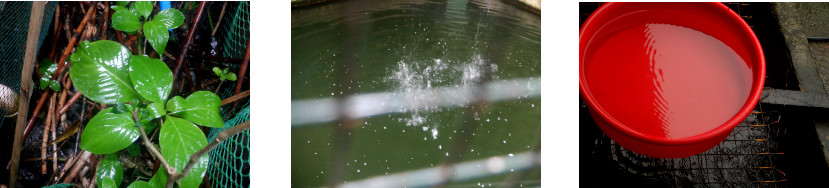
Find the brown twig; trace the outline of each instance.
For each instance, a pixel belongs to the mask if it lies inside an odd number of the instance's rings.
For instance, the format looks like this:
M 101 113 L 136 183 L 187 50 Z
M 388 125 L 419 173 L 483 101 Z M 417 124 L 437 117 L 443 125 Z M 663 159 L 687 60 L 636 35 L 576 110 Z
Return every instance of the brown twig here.
M 164 158 L 160 152 L 154 147 L 147 136 L 146 132 L 145 131 L 142 126 L 138 126 L 139 131 L 140 131 L 144 146 L 149 150 L 151 154 L 152 154 L 164 165 L 166 170 L 168 174 L 175 174 L 176 169 L 169 165 L 169 164 Z M 133 113 L 136 114 L 136 112 Z
M 110 16 L 109 11 L 108 1 L 103 1 L 103 8 L 104 10 L 102 18 L 103 19 L 102 24 L 101 32 L 102 36 L 102 40 L 106 40 L 107 39 L 107 35 L 108 21 Z
M 216 25 L 215 26 L 212 31 L 211 36 L 214 36 L 217 30 L 222 22 L 223 14 L 224 16 L 226 5 L 227 7 L 227 2 L 224 2 L 221 12 Z
M 42 174 L 46 174 L 47 170 L 46 165 L 46 158 L 47 146 L 48 138 L 50 127 L 53 123 L 54 119 L 52 113 L 54 113 L 54 108 L 53 108 L 55 101 L 56 95 L 52 95 L 52 97 L 50 97 L 49 104 L 46 121 L 44 124 L 42 140 L 40 141 L 42 142 L 41 147 L 41 172 Z
M 191 43 L 191 41 L 193 37 L 198 24 L 201 18 L 201 16 L 204 10 L 206 3 L 205 1 L 201 1 L 199 6 L 195 17 L 191 27 L 189 29 L 186 40 L 185 41 L 182 50 L 177 59 L 176 66 L 173 71 L 174 81 L 177 77 L 177 75 L 181 68 L 183 61 L 185 58 Z
M 249 96 L 250 94 L 250 90 L 248 90 L 241 93 L 234 95 L 223 100 L 222 100 L 221 104 L 222 106 L 227 104 L 232 103 L 238 100 Z
M 245 76 L 249 62 L 250 58 L 250 42 L 248 39 L 246 49 L 242 65 L 241 66 L 238 76 L 236 86 L 234 90 L 234 95 L 239 93 L 241 89 L 242 83 L 244 82 Z
M 198 161 L 199 158 L 216 147 L 231 136 L 232 136 L 249 129 L 250 127 L 250 120 L 240 124 L 222 131 L 218 134 L 214 140 L 206 146 L 198 151 L 190 155 L 189 161 L 180 174 L 174 174 L 168 177 L 167 187 L 171 187 L 171 185 L 179 180 L 185 176 L 193 167 Z
M 64 114 L 71 106 L 72 105 L 80 98 L 81 98 L 82 94 L 79 90 L 78 92 L 75 93 L 71 98 L 65 105 L 61 107 L 58 113 L 60 114 Z
M 55 63 L 59 64 L 57 69 L 52 76 L 51 80 L 56 80 L 62 71 L 63 72 L 66 67 L 67 66 L 64 66 L 67 56 L 68 57 L 74 46 L 78 41 L 78 37 L 81 36 L 81 31 L 86 27 L 84 27 L 89 20 L 89 18 L 91 15 L 95 7 L 90 7 L 81 22 L 75 30 L 72 37 L 69 42 L 69 43 L 65 49 L 59 61 Z

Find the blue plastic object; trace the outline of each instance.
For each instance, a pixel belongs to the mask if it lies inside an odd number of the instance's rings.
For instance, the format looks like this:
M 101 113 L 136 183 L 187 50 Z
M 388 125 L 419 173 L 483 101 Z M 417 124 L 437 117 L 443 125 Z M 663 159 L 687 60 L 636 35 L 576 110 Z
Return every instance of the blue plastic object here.
M 161 10 L 163 10 L 171 8 L 171 4 L 170 1 L 159 1 L 160 9 Z M 168 29 L 171 33 L 172 36 L 172 29 Z

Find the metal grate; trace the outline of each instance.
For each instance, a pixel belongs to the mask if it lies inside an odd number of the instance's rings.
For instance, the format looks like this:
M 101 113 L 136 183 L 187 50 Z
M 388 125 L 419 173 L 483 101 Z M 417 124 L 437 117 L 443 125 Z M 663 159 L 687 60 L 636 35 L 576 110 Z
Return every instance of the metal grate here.
M 776 187 L 787 182 L 786 173 L 777 168 L 775 164 L 785 154 L 778 149 L 775 137 L 772 137 L 770 133 L 777 131 L 779 115 L 774 112 L 763 112 L 760 103 L 757 108 L 740 124 L 733 131 L 723 142 L 708 151 L 690 157 L 673 159 L 662 159 L 649 157 L 635 153 L 622 147 L 602 133 L 594 139 L 590 162 L 601 165 L 594 166 L 592 170 L 609 170 L 608 175 L 619 175 L 629 178 L 620 181 L 637 184 L 653 184 L 671 186 L 747 186 Z
M 0 2 L 0 34 L 0 99 L 4 102 L 9 102 L 14 103 L 16 94 L 19 93 L 22 69 L 22 65 L 29 23 L 32 2 Z M 50 2 L 45 5 L 44 9 L 43 20 L 41 26 L 41 32 L 39 36 L 38 49 L 42 43 L 51 22 L 57 2 Z M 0 108 L 0 126 L 2 126 L 6 116 L 11 114 L 8 107 Z

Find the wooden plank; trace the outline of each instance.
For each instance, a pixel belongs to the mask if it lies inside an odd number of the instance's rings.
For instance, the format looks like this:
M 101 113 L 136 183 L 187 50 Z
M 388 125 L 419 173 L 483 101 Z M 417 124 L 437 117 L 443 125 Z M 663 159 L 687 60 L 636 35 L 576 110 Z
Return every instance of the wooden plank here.
M 795 4 L 787 2 L 782 2 L 780 3 L 774 3 L 774 10 L 777 16 L 781 31 L 785 39 L 785 43 L 789 50 L 792 62 L 794 68 L 802 91 L 820 93 L 826 93 L 827 91 L 818 72 L 818 68 L 813 61 L 805 34 L 800 30 L 804 29 L 802 28 Z
M 15 130 L 14 141 L 12 153 L 12 162 L 10 170 L 9 184 L 12 188 L 16 187 L 17 174 L 19 166 L 19 160 L 23 139 L 22 137 L 28 110 L 29 98 L 30 98 L 33 85 L 31 76 L 33 69 L 34 61 L 36 57 L 37 47 L 43 15 L 44 6 L 46 2 L 42 1 L 32 2 L 29 23 L 28 34 L 24 58 L 21 82 L 21 91 L 19 97 L 19 105 L 17 120 Z
M 829 108 L 829 95 L 821 93 L 803 92 L 799 91 L 778 89 L 770 88 L 764 88 L 760 98 L 759 102 L 763 103 L 785 105 L 808 107 Z

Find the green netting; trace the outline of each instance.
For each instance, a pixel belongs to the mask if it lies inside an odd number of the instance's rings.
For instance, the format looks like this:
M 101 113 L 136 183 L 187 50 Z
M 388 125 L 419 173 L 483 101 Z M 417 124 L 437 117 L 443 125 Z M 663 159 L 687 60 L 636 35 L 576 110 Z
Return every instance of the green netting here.
M 207 175 L 210 179 L 211 185 L 215 187 L 249 187 L 250 181 L 249 168 L 250 170 L 250 160 L 249 156 L 250 146 L 250 131 L 248 130 L 233 136 L 229 138 L 210 152 L 210 160 Z M 247 48 L 247 42 L 249 37 L 250 13 L 249 2 L 242 1 L 237 3 L 229 4 L 230 13 L 223 19 L 225 35 L 223 41 L 223 46 L 222 57 L 243 58 L 245 52 Z M 221 114 L 226 121 L 225 128 L 211 130 L 209 137 L 210 141 L 217 136 L 218 132 L 250 120 L 250 97 L 238 101 L 236 105 L 231 104 L 223 106 L 221 110 Z M 224 99 L 232 96 L 236 82 L 226 82 L 220 90 L 220 97 Z M 226 63 L 222 65 L 236 69 L 240 67 L 240 63 Z M 238 75 L 239 79 L 242 79 L 242 75 Z
M 0 84 L 4 85 L 9 88 L 15 93 L 19 93 L 21 80 L 22 64 L 25 53 L 26 38 L 28 34 L 29 20 L 32 2 L 8 2 L 2 1 L 0 4 Z M 57 2 L 50 2 L 45 5 L 42 24 L 37 48 L 38 50 L 41 45 L 50 25 Z M 0 108 L 0 128 L 3 124 L 8 114 L 8 110 Z M 6 97 L 11 95 L 0 90 L 0 97 Z

